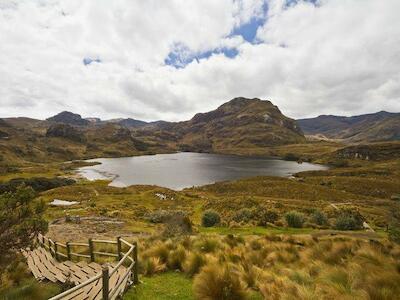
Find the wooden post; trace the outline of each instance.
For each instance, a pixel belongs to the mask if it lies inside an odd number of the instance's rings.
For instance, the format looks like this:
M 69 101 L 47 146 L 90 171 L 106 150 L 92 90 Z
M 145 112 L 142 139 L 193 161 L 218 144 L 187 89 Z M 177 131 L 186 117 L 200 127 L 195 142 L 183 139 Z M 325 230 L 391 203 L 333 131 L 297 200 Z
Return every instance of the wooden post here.
M 102 288 L 103 300 L 108 300 L 109 298 L 109 270 L 107 265 L 102 267 Z
M 122 248 L 121 242 L 120 238 L 122 237 L 117 237 L 117 247 L 118 261 L 122 259 L 122 254 L 121 256 Z
M 55 258 L 58 262 L 58 249 L 57 242 L 54 242 L 54 248 Z
M 91 262 L 94 262 L 95 260 L 94 255 L 93 251 L 94 253 L 93 243 L 92 238 L 89 238 L 88 242 L 89 246 L 90 258 Z
M 137 260 L 138 254 L 138 245 L 136 241 L 132 243 L 134 247 L 132 254 L 132 257 L 134 261 L 133 272 L 133 282 L 134 284 L 138 284 L 139 281 L 138 276 L 138 258 Z
M 66 242 L 67 257 L 70 262 L 71 260 L 71 251 L 69 242 Z

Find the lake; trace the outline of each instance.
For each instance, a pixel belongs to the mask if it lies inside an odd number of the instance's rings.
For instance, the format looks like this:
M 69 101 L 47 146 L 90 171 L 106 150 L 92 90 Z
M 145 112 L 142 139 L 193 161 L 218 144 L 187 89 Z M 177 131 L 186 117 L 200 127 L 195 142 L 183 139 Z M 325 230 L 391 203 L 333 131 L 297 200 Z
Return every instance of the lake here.
M 194 186 L 199 186 L 216 182 L 263 175 L 272 176 L 288 177 L 297 172 L 313 170 L 324 170 L 328 168 L 322 165 L 307 163 L 300 164 L 293 161 L 286 161 L 281 159 L 248 157 L 201 153 L 192 153 L 185 152 L 181 153 L 150 155 L 130 157 L 93 159 L 88 161 L 102 163 L 97 165 L 80 168 L 78 173 L 89 180 L 106 179 L 112 179 L 111 186 L 122 187 L 138 184 L 155 185 L 170 188 L 176 190 Z

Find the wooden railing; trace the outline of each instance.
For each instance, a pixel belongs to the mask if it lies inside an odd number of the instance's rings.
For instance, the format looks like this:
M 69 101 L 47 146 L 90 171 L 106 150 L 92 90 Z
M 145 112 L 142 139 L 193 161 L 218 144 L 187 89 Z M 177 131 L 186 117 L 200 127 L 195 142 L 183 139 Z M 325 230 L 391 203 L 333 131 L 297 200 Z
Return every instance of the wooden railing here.
M 59 242 L 54 241 L 40 234 L 38 236 L 39 244 L 48 250 L 57 261 L 63 259 L 72 261 L 76 258 L 84 258 L 90 260 L 90 262 L 95 262 L 97 256 L 105 256 L 115 258 L 119 263 L 109 271 L 109 267 L 103 266 L 101 273 L 74 287 L 49 299 L 50 300 L 57 300 L 67 296 L 87 286 L 97 280 L 102 279 L 102 292 L 103 300 L 115 299 L 120 295 L 116 292 L 119 291 L 127 276 L 131 275 L 131 280 L 134 285 L 138 283 L 137 242 L 130 243 L 120 237 L 117 238 L 116 241 L 104 240 L 89 239 L 88 243 L 68 242 L 64 244 Z M 123 264 L 128 261 L 130 262 L 122 278 L 115 287 L 109 290 L 109 280 L 113 274 L 119 270 Z M 116 253 L 105 252 L 99 251 L 95 251 L 95 244 L 101 244 L 116 245 Z M 74 252 L 74 247 L 81 247 L 86 248 L 85 254 Z M 123 246 L 128 247 L 127 253 L 122 251 Z M 66 251 L 64 252 L 59 251 L 62 247 Z

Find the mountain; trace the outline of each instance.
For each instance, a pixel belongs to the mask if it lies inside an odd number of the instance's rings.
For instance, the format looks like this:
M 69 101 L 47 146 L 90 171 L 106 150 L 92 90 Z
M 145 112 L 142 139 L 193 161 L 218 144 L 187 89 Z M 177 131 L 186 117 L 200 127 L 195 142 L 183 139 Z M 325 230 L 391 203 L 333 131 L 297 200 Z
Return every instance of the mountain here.
M 47 121 L 57 123 L 62 123 L 71 125 L 82 126 L 86 126 L 90 124 L 90 121 L 87 120 L 82 118 L 81 115 L 66 111 L 64 111 L 54 116 L 47 119 Z
M 278 108 L 269 101 L 257 99 L 236 98 L 209 112 L 196 114 L 191 120 L 179 122 L 158 121 L 149 123 L 132 119 L 121 119 L 109 121 L 103 121 L 97 118 L 82 119 L 80 115 L 67 112 L 63 112 L 44 121 L 27 118 L 9 118 L 0 123 L 0 158 L 3 157 L 3 163 L 21 162 L 21 160 L 40 162 L 47 161 L 65 161 L 97 157 L 113 157 L 184 151 L 223 153 L 249 155 L 267 155 L 271 153 L 269 146 L 282 145 L 305 142 L 305 137 L 295 121 L 283 115 Z
M 306 135 L 317 136 L 317 135 L 332 139 L 339 139 L 348 142 L 364 142 L 381 141 L 400 140 L 400 113 L 392 113 L 384 111 L 380 111 L 380 112 L 349 117 L 329 115 L 322 115 L 315 118 L 301 119 L 297 120 L 297 123 Z
M 297 126 L 295 121 L 283 115 L 278 108 L 269 101 L 257 99 L 235 98 L 217 108 L 216 110 L 205 113 L 198 113 L 191 120 L 177 123 L 159 123 L 155 126 L 160 128 L 164 131 L 175 134 L 179 149 L 186 151 L 198 151 L 232 153 L 243 153 L 261 150 L 266 147 L 301 142 L 305 140 L 303 133 Z
M 115 123 L 120 125 L 121 126 L 129 128 L 137 128 L 142 127 L 148 125 L 148 123 L 144 121 L 134 119 L 130 118 L 125 118 L 127 119 L 117 119 L 105 121 L 108 122 Z

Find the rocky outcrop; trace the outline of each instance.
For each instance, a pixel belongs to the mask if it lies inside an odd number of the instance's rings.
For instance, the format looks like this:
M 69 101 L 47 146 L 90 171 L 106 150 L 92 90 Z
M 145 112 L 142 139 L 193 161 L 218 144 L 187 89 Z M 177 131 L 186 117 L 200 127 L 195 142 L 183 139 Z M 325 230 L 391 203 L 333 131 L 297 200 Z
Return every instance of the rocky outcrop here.
M 82 118 L 79 114 L 75 114 L 67 111 L 64 111 L 52 117 L 47 119 L 47 121 L 51 122 L 60 123 L 78 126 L 86 126 L 90 124 L 90 121 L 87 120 Z
M 336 152 L 336 156 L 339 158 L 350 159 L 373 160 L 383 160 L 400 158 L 400 142 L 388 142 L 386 143 L 378 143 L 358 145 L 351 146 L 341 149 Z
M 46 133 L 46 137 L 56 137 L 68 139 L 72 141 L 79 142 L 85 142 L 86 140 L 85 136 L 84 135 L 81 131 L 74 127 L 67 124 L 53 124 L 48 128 Z
M 197 151 L 222 151 L 225 149 L 250 148 L 257 148 L 301 142 L 305 140 L 304 136 L 301 130 L 297 125 L 295 121 L 283 115 L 278 108 L 269 101 L 257 99 L 235 98 L 211 112 L 197 114 L 189 121 L 177 123 L 170 128 L 166 129 L 177 133 L 181 145 L 187 149 L 193 149 Z

